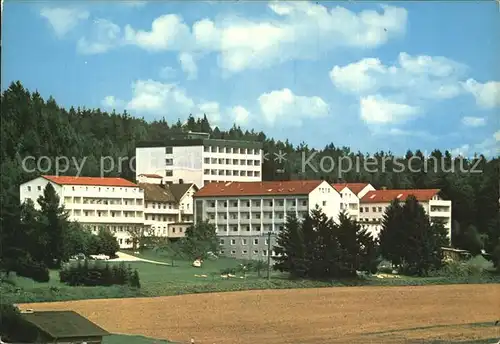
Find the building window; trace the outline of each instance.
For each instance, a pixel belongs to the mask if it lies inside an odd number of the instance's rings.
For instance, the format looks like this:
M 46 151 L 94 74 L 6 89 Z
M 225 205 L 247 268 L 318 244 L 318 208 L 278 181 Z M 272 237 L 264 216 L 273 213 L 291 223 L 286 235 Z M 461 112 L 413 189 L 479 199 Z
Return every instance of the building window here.
M 267 256 L 267 250 L 263 250 L 262 252 L 263 256 Z
M 242 239 L 242 245 L 247 245 L 247 239 Z
M 236 240 L 235 239 L 231 239 L 231 245 L 235 245 L 236 244 Z
M 253 245 L 258 245 L 259 243 L 259 239 L 255 238 L 257 239 L 254 239 L 253 243 L 255 244 Z
M 30 193 L 31 189 L 31 186 L 27 186 L 27 189 Z
M 231 254 L 235 255 L 233 254 L 236 254 L 236 252 L 237 251 L 233 250 L 232 249 Z
M 324 206 L 326 206 L 327 202 L 325 201 L 323 201 L 322 204 Z
M 38 191 L 41 191 L 41 186 L 39 186 L 37 187 Z
M 171 147 L 166 147 L 165 150 L 165 154 L 173 154 L 173 148 Z
M 363 207 L 360 207 L 360 213 L 363 213 Z
M 382 212 L 382 207 L 378 207 L 378 212 Z

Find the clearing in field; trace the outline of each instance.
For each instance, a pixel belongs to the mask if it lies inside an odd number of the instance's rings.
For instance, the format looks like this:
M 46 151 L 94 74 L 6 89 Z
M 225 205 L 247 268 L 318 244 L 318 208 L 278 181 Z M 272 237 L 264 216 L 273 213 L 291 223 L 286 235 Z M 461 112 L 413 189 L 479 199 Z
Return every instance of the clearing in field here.
M 348 287 L 290 290 L 268 290 L 190 295 L 153 298 L 87 300 L 66 302 L 25 304 L 19 307 L 40 310 L 75 310 L 111 332 L 169 339 L 175 342 L 188 343 L 192 337 L 198 344 L 289 344 L 376 343 L 441 343 L 492 343 L 494 338 L 500 338 L 500 327 L 492 325 L 500 316 L 500 284 L 483 285 L 463 285 L 404 287 Z

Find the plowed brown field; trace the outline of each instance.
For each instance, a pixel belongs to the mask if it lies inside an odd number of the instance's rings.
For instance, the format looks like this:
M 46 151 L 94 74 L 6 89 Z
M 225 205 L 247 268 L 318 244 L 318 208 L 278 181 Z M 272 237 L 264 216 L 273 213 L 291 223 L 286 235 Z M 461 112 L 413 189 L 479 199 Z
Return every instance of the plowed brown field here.
M 187 343 L 192 337 L 200 344 L 268 344 L 401 343 L 418 339 L 449 340 L 456 341 L 500 337 L 500 326 L 495 327 L 491 324 L 500 317 L 500 285 L 464 285 L 405 287 L 368 287 L 274 290 L 204 294 L 151 298 L 88 300 L 67 302 L 24 304 L 19 307 L 37 310 L 75 310 L 113 333 L 138 334 L 156 338 L 163 338 Z

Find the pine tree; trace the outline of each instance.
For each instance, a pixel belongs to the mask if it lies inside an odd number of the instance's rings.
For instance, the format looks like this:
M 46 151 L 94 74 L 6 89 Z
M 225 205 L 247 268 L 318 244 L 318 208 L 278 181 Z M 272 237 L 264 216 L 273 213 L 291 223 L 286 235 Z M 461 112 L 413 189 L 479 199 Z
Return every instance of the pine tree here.
M 335 229 L 338 242 L 338 261 L 340 265 L 340 272 L 341 277 L 352 277 L 356 275 L 356 270 L 358 270 L 360 262 L 359 255 L 360 250 L 357 236 L 359 229 L 359 225 L 348 216 L 346 212 L 340 212 L 338 220 L 338 225 L 335 225 Z
M 46 235 L 48 238 L 48 249 L 46 252 L 45 263 L 50 267 L 59 267 L 63 256 L 63 237 L 65 229 L 68 225 L 68 216 L 63 206 L 60 205 L 60 199 L 51 183 L 48 183 L 44 190 L 43 195 L 37 199 L 41 209 L 40 211 L 42 219 L 42 235 Z
M 395 266 L 399 267 L 402 263 L 403 254 L 405 249 L 405 231 L 402 214 L 402 206 L 398 200 L 393 200 L 389 206 L 387 207 L 382 220 L 382 228 L 379 235 L 380 251 L 381 255 Z
M 302 278 L 306 276 L 308 267 L 305 261 L 305 253 L 306 255 L 305 243 L 302 231 L 301 224 L 293 213 L 287 217 L 284 229 L 279 232 L 276 239 L 276 244 L 273 249 L 276 253 L 274 268 L 275 269 L 282 272 L 288 272 L 292 278 Z
M 421 276 L 426 275 L 432 268 L 437 268 L 441 265 L 442 257 L 442 252 L 441 247 L 446 245 L 446 232 L 442 223 L 437 222 L 431 225 L 430 220 L 424 209 L 414 196 L 410 195 L 406 200 L 402 210 L 402 214 L 406 237 L 404 241 L 405 245 L 405 249 L 402 256 L 405 264 L 404 269 L 407 274 L 413 275 L 415 274 Z

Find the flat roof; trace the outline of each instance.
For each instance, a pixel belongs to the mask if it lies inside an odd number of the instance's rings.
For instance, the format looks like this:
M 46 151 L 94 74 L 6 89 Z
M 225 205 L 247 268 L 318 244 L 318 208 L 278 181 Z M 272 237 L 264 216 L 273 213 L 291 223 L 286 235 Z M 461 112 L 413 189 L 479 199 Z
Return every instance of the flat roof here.
M 224 147 L 241 148 L 262 148 L 264 143 L 257 141 L 226 140 L 220 139 L 170 139 L 172 140 L 156 141 L 146 141 L 138 142 L 136 145 L 137 148 L 162 147 L 172 147 L 195 146 L 205 146 L 203 147 L 212 146 Z

